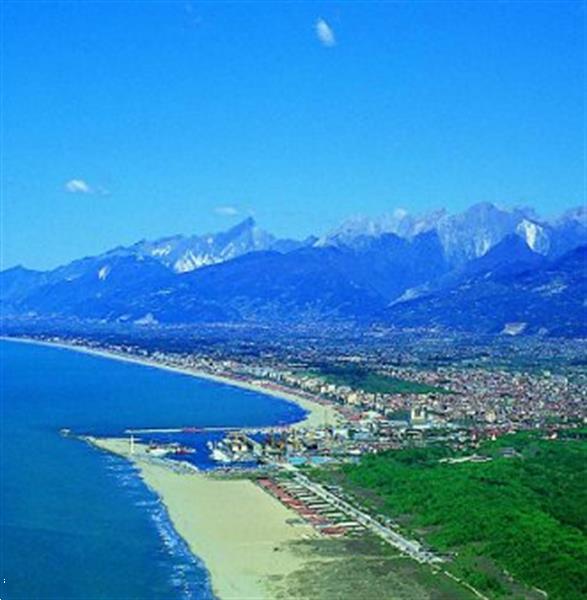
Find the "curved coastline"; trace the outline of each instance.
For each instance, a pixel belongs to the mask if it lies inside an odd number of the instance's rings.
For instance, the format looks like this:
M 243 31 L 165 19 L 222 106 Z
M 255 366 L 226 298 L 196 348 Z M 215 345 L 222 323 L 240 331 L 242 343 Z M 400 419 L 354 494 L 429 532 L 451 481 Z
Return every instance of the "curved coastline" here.
M 307 412 L 302 419 L 288 425 L 288 427 L 299 428 L 316 428 L 327 422 L 331 424 L 340 422 L 341 416 L 333 406 L 321 404 L 317 402 L 288 391 L 270 388 L 257 384 L 226 376 L 213 374 L 204 371 L 167 365 L 154 360 L 115 352 L 62 342 L 53 342 L 31 338 L 0 336 L 0 340 L 18 343 L 24 343 L 68 350 L 112 360 L 116 360 L 190 376 L 266 395 L 296 404 Z
M 223 600 L 231 598 L 266 598 L 272 596 L 273 585 L 305 566 L 312 557 L 299 555 L 295 549 L 297 543 L 316 538 L 316 532 L 307 524 L 297 523 L 297 514 L 284 506 L 249 479 L 218 478 L 202 472 L 173 469 L 166 461 L 146 458 L 141 444 L 137 442 L 135 453 L 131 455 L 127 440 L 118 438 L 97 438 L 89 436 L 80 438 L 98 449 L 124 458 L 137 467 L 139 476 L 150 490 L 158 496 L 174 530 L 185 542 L 193 556 L 202 563 L 215 596 Z M 228 378 L 199 373 L 138 358 L 128 357 L 115 353 L 61 343 L 23 338 L 1 338 L 1 340 L 71 350 L 113 360 L 118 360 L 192 376 L 265 394 L 298 404 L 307 410 L 313 407 L 315 416 L 323 407 L 310 402 L 298 402 L 298 398 L 239 381 L 234 382 Z M 310 427 L 313 412 L 294 425 Z
M 181 472 L 169 467 L 164 460 L 153 460 L 146 455 L 143 444 L 136 443 L 132 455 L 126 439 L 86 437 L 85 441 L 99 449 L 125 458 L 136 466 L 143 481 L 161 500 L 176 532 L 184 539 L 193 555 L 201 559 L 208 573 L 213 592 L 219 599 L 272 598 L 272 585 L 305 566 L 312 556 L 301 556 L 295 552 L 295 543 L 318 538 L 317 534 L 309 524 L 294 523 L 297 515 L 248 479 L 230 479 L 216 478 L 207 473 Z

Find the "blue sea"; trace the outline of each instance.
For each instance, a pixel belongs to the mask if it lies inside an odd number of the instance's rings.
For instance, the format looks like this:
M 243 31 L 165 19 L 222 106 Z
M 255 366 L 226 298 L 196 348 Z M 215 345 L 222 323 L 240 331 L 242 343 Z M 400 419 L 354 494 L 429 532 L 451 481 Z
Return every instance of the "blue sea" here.
M 0 470 L 1 474 L 0 593 L 1 600 L 24 599 L 88 600 L 93 599 L 213 599 L 206 568 L 198 558 L 191 555 L 182 539 L 175 533 L 157 496 L 146 487 L 129 462 L 94 449 L 80 441 L 58 435 L 64 426 L 79 434 L 116 435 L 128 428 L 203 426 L 264 425 L 292 422 L 303 417 L 304 412 L 296 405 L 265 395 L 172 372 L 51 347 L 0 341 L 1 437 Z M 209 467 L 202 439 L 194 459 Z

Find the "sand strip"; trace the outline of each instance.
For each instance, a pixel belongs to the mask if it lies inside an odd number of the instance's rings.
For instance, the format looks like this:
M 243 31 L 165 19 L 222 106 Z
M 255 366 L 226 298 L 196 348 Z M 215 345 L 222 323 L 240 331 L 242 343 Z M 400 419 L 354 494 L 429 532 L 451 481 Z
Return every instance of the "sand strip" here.
M 137 465 L 144 480 L 160 497 L 165 505 L 176 530 L 188 544 L 192 552 L 203 560 L 210 574 L 213 590 L 222 600 L 235 599 L 260 599 L 271 598 L 271 585 L 306 564 L 306 560 L 295 554 L 287 542 L 317 537 L 315 531 L 307 524 L 291 524 L 287 522 L 298 517 L 251 481 L 244 479 L 231 480 L 215 478 L 201 473 L 181 474 L 165 466 L 164 461 L 152 461 L 145 452 L 145 446 L 136 443 L 134 454 L 129 454 L 128 440 L 86 438 L 93 445 L 131 460 Z

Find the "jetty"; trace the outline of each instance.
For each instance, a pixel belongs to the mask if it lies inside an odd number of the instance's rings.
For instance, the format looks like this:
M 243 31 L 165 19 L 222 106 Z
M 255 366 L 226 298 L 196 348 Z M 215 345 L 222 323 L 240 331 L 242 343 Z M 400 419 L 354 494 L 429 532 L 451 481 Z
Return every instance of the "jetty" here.
M 131 429 L 127 429 L 123 432 L 128 435 L 170 434 L 185 433 L 203 433 L 224 432 L 228 433 L 233 432 L 242 432 L 250 435 L 266 433 L 282 433 L 291 430 L 291 425 L 284 425 L 282 426 L 269 426 L 253 427 L 231 426 L 190 427 L 172 428 L 153 428 Z

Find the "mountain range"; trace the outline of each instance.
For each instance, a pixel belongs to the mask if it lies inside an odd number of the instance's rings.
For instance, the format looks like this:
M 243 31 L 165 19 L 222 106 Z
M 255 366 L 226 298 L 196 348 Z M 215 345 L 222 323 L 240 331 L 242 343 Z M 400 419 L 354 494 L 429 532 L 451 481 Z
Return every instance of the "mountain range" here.
M 350 322 L 366 326 L 375 324 L 404 328 L 455 330 L 507 334 L 536 333 L 566 336 L 587 336 L 586 295 L 587 210 L 584 206 L 567 212 L 553 220 L 543 220 L 528 208 L 503 209 L 484 202 L 452 216 L 443 210 L 417 217 L 401 210 L 377 219 L 353 218 L 325 235 L 304 240 L 279 239 L 260 228 L 251 217 L 227 231 L 208 235 L 176 236 L 115 248 L 101 255 L 84 258 L 46 272 L 17 267 L 0 272 L 0 304 L 4 319 L 68 318 L 149 325 L 212 322 Z

